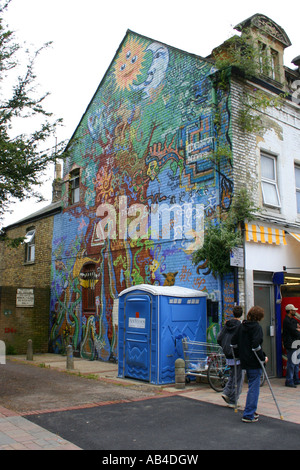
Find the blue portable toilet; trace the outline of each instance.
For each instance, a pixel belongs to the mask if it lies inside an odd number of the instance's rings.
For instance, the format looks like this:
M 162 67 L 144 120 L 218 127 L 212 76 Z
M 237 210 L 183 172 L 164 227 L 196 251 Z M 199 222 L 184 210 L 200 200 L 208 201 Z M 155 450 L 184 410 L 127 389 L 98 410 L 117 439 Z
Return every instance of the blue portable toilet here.
M 180 354 L 181 338 L 186 336 L 193 341 L 206 342 L 207 317 L 206 310 L 206 294 L 200 291 L 177 286 L 160 286 L 141 284 L 126 289 L 119 294 L 118 336 L 118 376 L 131 378 L 145 381 L 155 384 L 175 383 L 175 360 L 183 355 Z

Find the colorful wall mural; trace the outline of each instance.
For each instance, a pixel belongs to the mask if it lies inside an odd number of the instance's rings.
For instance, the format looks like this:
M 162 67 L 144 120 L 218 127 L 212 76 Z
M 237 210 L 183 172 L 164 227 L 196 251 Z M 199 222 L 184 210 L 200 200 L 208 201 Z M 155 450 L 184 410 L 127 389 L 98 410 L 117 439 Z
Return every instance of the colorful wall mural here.
M 215 72 L 212 64 L 201 58 L 164 45 L 128 31 L 107 72 L 79 124 L 70 144 L 71 154 L 64 163 L 63 212 L 55 216 L 52 255 L 51 317 L 50 350 L 61 353 L 69 342 L 83 358 L 108 360 L 117 359 L 117 294 L 129 286 L 140 284 L 179 285 L 207 292 L 210 299 L 218 302 L 222 313 L 222 284 L 206 268 L 204 259 L 201 266 L 192 265 L 192 253 L 202 244 L 205 219 L 216 217 L 220 210 L 228 210 L 231 200 L 232 188 L 230 159 L 227 152 L 223 158 L 215 159 L 217 143 L 231 149 L 230 132 L 230 103 L 228 93 L 214 90 L 212 78 Z M 72 201 L 72 194 L 76 177 L 80 196 L 78 203 Z

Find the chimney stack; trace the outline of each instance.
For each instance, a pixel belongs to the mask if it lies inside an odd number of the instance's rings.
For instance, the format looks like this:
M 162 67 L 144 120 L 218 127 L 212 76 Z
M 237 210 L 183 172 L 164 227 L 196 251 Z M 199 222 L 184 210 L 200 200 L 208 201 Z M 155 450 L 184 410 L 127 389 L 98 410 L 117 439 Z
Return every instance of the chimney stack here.
M 52 203 L 60 201 L 62 196 L 62 188 L 61 169 L 61 164 L 56 162 L 55 167 L 54 180 L 52 184 Z

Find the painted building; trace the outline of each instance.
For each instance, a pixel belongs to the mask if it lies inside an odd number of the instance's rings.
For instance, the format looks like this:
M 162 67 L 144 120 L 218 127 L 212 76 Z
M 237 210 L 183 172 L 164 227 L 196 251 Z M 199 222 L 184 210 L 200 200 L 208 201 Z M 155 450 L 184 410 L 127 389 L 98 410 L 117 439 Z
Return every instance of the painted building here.
M 293 260 L 297 270 L 300 264 L 297 234 L 300 230 L 299 205 L 299 101 L 296 95 L 299 71 L 283 66 L 284 49 L 292 44 L 281 27 L 265 16 L 257 14 L 236 26 L 242 37 L 249 38 L 257 45 L 259 74 L 254 78 L 237 67 L 224 67 L 225 75 L 217 69 L 218 57 L 214 53 L 207 58 L 195 56 L 128 31 L 71 140 L 72 152 L 64 170 L 63 211 L 55 220 L 53 242 L 53 274 L 51 290 L 51 328 L 50 343 L 53 351 L 61 351 L 66 336 L 81 357 L 107 359 L 117 358 L 117 325 L 118 294 L 124 289 L 137 284 L 175 285 L 202 290 L 208 294 L 208 340 L 214 340 L 219 327 L 230 315 L 235 301 L 247 310 L 255 303 L 263 304 L 266 312 L 264 323 L 266 348 L 270 358 L 269 373 L 280 375 L 282 370 L 281 323 L 284 314 L 281 303 L 286 275 L 277 276 Z M 234 191 L 247 186 L 260 210 L 252 221 L 246 220 L 242 259 L 228 276 L 221 278 L 208 271 L 206 259 L 196 267 L 192 262 L 193 251 L 202 246 L 205 222 L 222 220 L 230 208 Z M 217 49 L 227 56 L 229 42 Z
M 203 243 L 204 223 L 207 218 L 214 219 L 229 208 L 233 189 L 231 158 L 231 137 L 229 92 L 214 89 L 215 66 L 212 62 L 128 31 L 76 130 L 70 142 L 71 154 L 64 166 L 63 187 L 63 211 L 54 219 L 52 257 L 51 310 L 51 326 L 50 339 L 51 351 L 59 352 L 64 349 L 66 341 L 72 344 L 75 352 L 85 358 L 107 360 L 117 358 L 117 327 L 118 295 L 122 290 L 138 284 L 175 285 L 201 290 L 208 294 L 210 322 L 208 337 L 214 338 L 224 309 L 230 310 L 233 305 L 231 276 L 221 281 L 207 270 L 205 264 L 196 266 L 192 262 L 192 254 Z M 216 156 L 216 150 L 226 148 L 225 154 Z

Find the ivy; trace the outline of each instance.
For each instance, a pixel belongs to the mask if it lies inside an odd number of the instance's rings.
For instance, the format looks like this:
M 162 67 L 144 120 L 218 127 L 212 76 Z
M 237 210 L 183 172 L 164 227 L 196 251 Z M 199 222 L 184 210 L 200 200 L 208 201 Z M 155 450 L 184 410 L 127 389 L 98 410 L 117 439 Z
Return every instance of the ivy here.
M 275 97 L 269 95 L 263 91 L 253 87 L 252 93 L 248 93 L 244 92 L 241 97 L 240 102 L 241 106 L 239 112 L 238 125 L 246 132 L 260 132 L 266 130 L 261 117 L 261 112 L 265 111 L 267 108 L 274 107 L 280 109 L 283 103 L 284 99 L 287 95 L 286 93 L 282 93 Z
M 214 276 L 218 275 L 223 276 L 231 271 L 230 260 L 231 251 L 242 243 L 243 239 L 242 234 L 244 220 L 251 220 L 258 209 L 254 204 L 248 192 L 247 188 L 243 188 L 235 194 L 229 211 L 226 218 L 225 217 L 218 223 L 212 221 L 208 221 L 205 230 L 203 246 L 193 254 L 193 264 L 197 265 L 205 261 L 208 268 Z
M 193 254 L 193 263 L 196 265 L 205 260 L 207 262 L 207 266 L 214 276 L 218 274 L 221 276 L 231 271 L 230 262 L 230 253 L 232 249 L 241 243 L 241 235 L 239 231 L 234 232 L 227 223 L 219 224 L 215 225 L 211 222 L 209 222 L 205 230 L 204 243 L 202 247 Z

